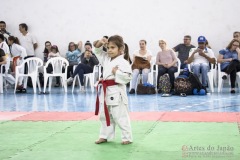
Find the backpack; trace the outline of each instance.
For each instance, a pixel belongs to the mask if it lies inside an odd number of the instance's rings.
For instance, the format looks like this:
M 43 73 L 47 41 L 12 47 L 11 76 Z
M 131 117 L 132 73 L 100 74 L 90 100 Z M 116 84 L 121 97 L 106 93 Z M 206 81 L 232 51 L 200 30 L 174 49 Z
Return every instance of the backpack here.
M 205 89 L 202 85 L 197 75 L 194 74 L 187 69 L 184 69 L 175 80 L 174 83 L 175 94 L 180 95 L 181 93 L 185 93 L 187 95 L 192 95 L 194 89 L 197 89 L 198 92 L 202 89 L 206 90 Z
M 160 76 L 159 81 L 159 90 L 163 93 L 170 93 L 172 85 L 171 86 L 170 79 L 168 73 L 163 74 L 165 75 Z

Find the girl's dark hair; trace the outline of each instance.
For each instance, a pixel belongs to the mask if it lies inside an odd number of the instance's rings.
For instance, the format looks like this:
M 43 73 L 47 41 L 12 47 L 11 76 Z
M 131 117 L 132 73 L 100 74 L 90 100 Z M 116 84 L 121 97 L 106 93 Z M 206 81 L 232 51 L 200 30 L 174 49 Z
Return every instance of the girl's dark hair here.
M 18 38 L 13 36 L 9 36 L 8 39 L 10 41 L 12 41 L 17 44 L 20 45 L 19 39 Z
M 91 45 L 90 41 L 86 41 L 85 46 L 88 45 L 92 48 L 92 43 Z
M 46 41 L 45 43 L 45 47 L 43 53 L 47 53 L 48 55 L 49 52 L 47 48 L 46 49 L 46 44 L 49 43 L 50 43 L 51 46 L 51 42 L 50 41 Z
M 3 42 L 4 40 L 4 35 L 2 34 L 0 34 L 0 38 Z
M 28 31 L 28 27 L 27 24 L 23 23 L 19 24 L 19 27 L 20 25 L 23 29 L 24 27 L 26 31 Z
M 56 45 L 52 45 L 51 50 L 54 49 L 56 49 L 56 52 L 59 52 L 59 50 L 57 46 Z
M 122 39 L 122 37 L 118 35 L 113 35 L 115 36 L 111 36 L 108 40 L 108 43 L 111 42 L 115 44 L 115 46 L 116 44 L 119 49 L 124 47 L 123 37 Z
M 226 49 L 230 50 L 234 42 L 238 42 L 240 45 L 240 43 L 237 39 L 233 39 L 228 45 L 226 48 Z
M 145 43 L 146 46 L 147 42 L 146 40 L 140 40 L 141 43 L 141 41 Z
M 108 39 L 110 37 L 106 36 L 104 36 L 102 37 Z
M 129 48 L 127 44 L 125 42 L 124 44 L 124 59 L 128 61 L 129 61 L 130 65 L 132 62 L 130 58 L 129 52 Z
M 77 45 L 73 42 L 70 42 L 68 46 L 68 51 L 70 51 L 70 46 L 73 44 L 75 47 L 75 51 L 77 49 Z

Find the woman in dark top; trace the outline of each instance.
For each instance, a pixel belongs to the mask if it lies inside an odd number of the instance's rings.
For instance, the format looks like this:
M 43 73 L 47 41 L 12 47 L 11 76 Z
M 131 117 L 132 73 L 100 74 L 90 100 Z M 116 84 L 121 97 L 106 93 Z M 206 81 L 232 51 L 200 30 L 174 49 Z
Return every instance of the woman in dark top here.
M 73 82 L 74 77 L 78 74 L 80 79 L 81 87 L 81 91 L 83 92 L 85 91 L 84 86 L 84 74 L 92 73 L 93 71 L 94 66 L 99 64 L 99 62 L 95 54 L 91 52 L 92 46 L 92 45 L 88 40 L 85 44 L 85 49 L 86 51 L 81 55 L 80 60 L 81 58 L 81 63 L 77 65 L 76 69 L 74 71 L 73 75 L 69 78 L 67 79 L 67 83 L 70 84 Z

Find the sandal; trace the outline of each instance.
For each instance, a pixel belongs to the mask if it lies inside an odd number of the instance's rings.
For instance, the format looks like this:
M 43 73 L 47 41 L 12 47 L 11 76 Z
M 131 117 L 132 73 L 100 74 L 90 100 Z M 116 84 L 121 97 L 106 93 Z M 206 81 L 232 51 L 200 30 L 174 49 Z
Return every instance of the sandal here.
M 95 145 L 96 144 L 106 143 L 107 141 L 107 139 L 100 138 L 99 140 L 95 141 Z
M 122 144 L 123 145 L 127 145 L 133 143 L 129 141 L 122 141 L 121 145 Z

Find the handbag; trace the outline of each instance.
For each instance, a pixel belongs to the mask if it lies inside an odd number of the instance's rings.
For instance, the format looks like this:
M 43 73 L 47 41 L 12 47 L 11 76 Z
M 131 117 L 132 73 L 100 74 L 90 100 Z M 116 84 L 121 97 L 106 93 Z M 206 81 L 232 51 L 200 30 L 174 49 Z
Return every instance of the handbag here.
M 146 69 L 144 68 L 149 69 L 150 69 L 151 66 L 149 61 L 148 60 L 143 58 L 144 57 L 140 57 L 136 56 L 134 61 L 132 65 L 132 70 L 137 69 Z

